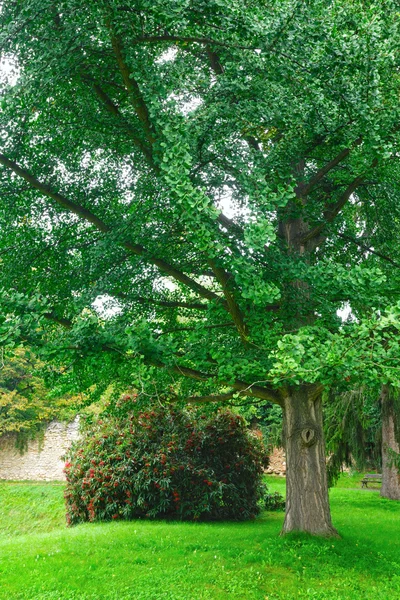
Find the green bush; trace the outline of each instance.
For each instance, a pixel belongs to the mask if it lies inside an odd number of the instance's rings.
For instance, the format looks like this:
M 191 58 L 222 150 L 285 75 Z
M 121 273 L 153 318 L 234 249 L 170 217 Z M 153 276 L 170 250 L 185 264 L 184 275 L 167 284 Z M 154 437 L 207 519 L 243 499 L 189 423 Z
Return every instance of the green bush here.
M 262 482 L 263 467 L 268 463 L 261 438 L 247 430 L 243 418 L 228 411 L 222 411 L 213 416 L 199 416 L 193 411 L 182 411 L 157 408 L 127 419 L 110 418 L 106 421 L 98 421 L 87 430 L 80 442 L 71 449 L 66 464 L 67 485 L 65 494 L 67 510 L 67 523 L 72 524 L 84 521 L 97 521 L 146 517 L 170 517 L 183 520 L 210 519 L 226 519 L 243 520 L 253 517 L 259 511 L 258 502 L 265 492 Z
M 263 498 L 264 502 L 265 509 L 269 511 L 277 511 L 281 510 L 284 511 L 286 505 L 284 497 L 278 492 L 272 493 L 266 493 Z

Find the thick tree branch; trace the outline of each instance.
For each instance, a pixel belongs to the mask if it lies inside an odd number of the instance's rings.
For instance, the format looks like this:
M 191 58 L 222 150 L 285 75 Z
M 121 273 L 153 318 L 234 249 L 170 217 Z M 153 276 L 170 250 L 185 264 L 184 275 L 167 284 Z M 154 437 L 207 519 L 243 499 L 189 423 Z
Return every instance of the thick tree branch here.
M 91 82 L 94 90 L 101 103 L 109 113 L 118 118 L 124 128 L 134 143 L 143 153 L 150 164 L 154 167 L 151 150 L 137 137 L 136 133 L 123 116 L 118 108 L 104 91 L 98 83 Z
M 242 237 L 243 237 L 244 233 L 244 232 L 241 226 L 237 224 L 232 220 L 227 217 L 222 213 L 220 213 L 217 218 L 218 222 L 225 228 L 229 231 Z
M 259 382 L 251 383 L 244 382 L 240 380 L 236 380 L 232 382 L 219 381 L 220 384 L 233 388 L 229 395 L 225 395 L 224 399 L 229 399 L 238 392 L 243 396 L 254 397 L 269 401 L 282 406 L 282 400 L 281 396 L 277 391 L 270 387 L 260 386 Z M 145 357 L 144 361 L 148 364 L 161 369 L 192 379 L 205 382 L 216 379 L 215 375 L 206 373 L 183 366 L 177 365 L 166 365 L 160 361 Z M 53 321 L 68 329 L 72 329 L 72 322 L 67 319 L 57 317 L 53 312 L 48 312 L 44 316 L 48 319 Z M 124 352 L 112 346 L 106 344 L 101 347 L 105 351 L 117 352 L 125 357 Z M 197 401 L 201 401 L 201 397 L 197 397 Z M 70 347 L 76 351 L 77 347 Z M 195 396 L 192 400 L 196 400 Z M 214 396 L 215 400 L 218 397 Z
M 314 175 L 306 185 L 300 188 L 298 195 L 298 197 L 303 197 L 307 196 L 311 189 L 321 181 L 325 176 L 328 173 L 347 157 L 350 153 L 353 148 L 361 144 L 362 140 L 361 135 L 354 143 L 351 148 L 346 148 L 339 153 L 336 157 L 327 163 Z
M 103 221 L 83 206 L 70 200 L 63 195 L 52 190 L 48 185 L 41 182 L 29 172 L 21 167 L 16 163 L 0 153 L 0 164 L 11 170 L 26 181 L 34 188 L 38 190 L 41 194 L 54 200 L 58 205 L 93 225 L 101 232 L 107 234 L 111 234 L 113 230 Z M 161 258 L 155 256 L 150 253 L 141 245 L 127 240 L 119 243 L 131 253 L 142 257 L 146 260 L 177 281 L 188 287 L 201 296 L 209 300 L 216 300 L 220 303 L 220 298 L 216 293 L 209 290 L 177 269 L 172 265 Z
M 341 211 L 359 185 L 365 180 L 366 175 L 365 174 L 356 178 L 351 182 L 335 204 L 326 206 L 325 215 L 325 220 L 305 234 L 301 239 L 301 243 L 305 243 L 317 237 L 323 230 L 327 224 L 332 222 Z M 377 159 L 375 159 L 370 167 L 375 167 L 377 163 Z
M 234 389 L 223 399 L 230 399 L 235 393 L 240 392 L 240 395 L 254 397 L 267 400 L 277 404 L 282 405 L 282 400 L 279 394 L 271 388 L 258 385 L 257 383 L 251 384 L 238 380 L 233 383 L 219 382 L 223 385 L 229 385 Z M 215 375 L 201 372 L 187 367 L 177 365 L 171 366 L 155 360 L 144 358 L 145 362 L 151 365 L 164 370 L 178 374 L 182 376 L 200 381 L 208 381 L 215 378 Z M 56 322 L 66 328 L 72 329 L 72 322 L 66 319 L 57 317 L 53 312 L 49 312 L 44 315 L 46 319 Z M 116 352 L 123 355 L 125 354 L 119 350 L 109 345 L 104 345 L 102 350 Z
M 53 311 L 45 313 L 42 315 L 48 320 L 50 320 L 58 324 L 67 329 L 71 329 L 73 324 L 71 320 L 62 317 L 58 317 Z
M 251 384 L 238 380 L 236 380 L 233 384 L 222 381 L 218 382 L 223 385 L 227 385 L 233 388 L 237 392 L 242 392 L 243 395 L 265 399 L 277 404 L 282 405 L 282 400 L 279 394 L 271 388 L 257 385 L 256 383 Z M 200 381 L 207 381 L 215 379 L 215 375 L 204 373 L 193 369 L 178 365 L 172 366 L 166 365 L 160 362 L 161 361 L 147 360 L 148 363 L 154 366 L 180 375 L 186 377 Z
M 111 37 L 111 43 L 124 84 L 132 101 L 136 113 L 144 128 L 146 136 L 151 145 L 155 140 L 152 126 L 148 109 L 142 95 L 138 82 L 137 82 L 125 61 L 122 43 L 119 37 L 112 32 L 111 24 L 109 26 Z
M 216 75 L 220 75 L 223 74 L 224 70 L 221 64 L 218 56 L 216 52 L 212 50 L 209 46 L 206 46 L 207 56 L 208 56 L 210 65 L 212 69 Z

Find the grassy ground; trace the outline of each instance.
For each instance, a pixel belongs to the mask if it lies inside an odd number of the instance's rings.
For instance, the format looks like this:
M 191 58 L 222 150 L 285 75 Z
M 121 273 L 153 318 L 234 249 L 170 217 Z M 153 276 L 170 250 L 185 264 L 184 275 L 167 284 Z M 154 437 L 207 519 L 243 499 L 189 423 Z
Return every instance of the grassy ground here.
M 344 476 L 330 493 L 334 523 L 343 537 L 339 540 L 320 540 L 302 535 L 279 538 L 284 513 L 264 513 L 256 522 L 208 524 L 150 522 L 142 521 L 84 525 L 65 529 L 62 500 L 62 486 L 51 484 L 0 483 L 0 599 L 14 600 L 218 600 L 228 598 L 244 600 L 285 600 L 292 599 L 345 600 L 355 599 L 395 600 L 400 598 L 400 503 L 381 499 L 376 491 L 360 490 L 359 476 Z M 284 491 L 284 479 L 269 478 L 271 491 Z

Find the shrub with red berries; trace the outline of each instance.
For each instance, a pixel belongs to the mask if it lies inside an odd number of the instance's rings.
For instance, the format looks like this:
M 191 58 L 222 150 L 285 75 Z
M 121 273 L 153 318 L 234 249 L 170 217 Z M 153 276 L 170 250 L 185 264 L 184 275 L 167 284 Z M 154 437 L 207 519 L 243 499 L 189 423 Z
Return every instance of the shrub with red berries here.
M 192 410 L 171 410 L 158 407 L 127 419 L 108 418 L 89 427 L 79 442 L 70 450 L 65 467 L 67 482 L 65 493 L 68 523 L 73 524 L 85 521 L 99 521 L 115 519 L 154 518 L 168 517 L 184 520 L 249 519 L 259 512 L 259 501 L 264 492 L 262 475 L 267 459 L 262 440 L 246 428 L 244 421 L 240 416 L 228 411 L 221 411 L 213 416 L 200 416 Z

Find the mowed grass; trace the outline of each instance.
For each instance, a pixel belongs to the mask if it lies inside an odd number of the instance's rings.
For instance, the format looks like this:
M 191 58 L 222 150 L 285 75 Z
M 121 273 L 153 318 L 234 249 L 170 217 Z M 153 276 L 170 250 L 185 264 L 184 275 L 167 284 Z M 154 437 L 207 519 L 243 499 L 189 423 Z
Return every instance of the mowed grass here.
M 330 493 L 334 523 L 341 535 L 341 539 L 316 539 L 302 534 L 279 538 L 284 513 L 265 513 L 255 521 L 244 523 L 216 523 L 210 524 L 142 521 L 87 524 L 67 529 L 64 524 L 62 485 L 0 482 L 0 599 L 41 600 L 181 600 L 224 599 L 259 600 L 316 599 L 321 600 L 374 599 L 383 600 L 400 598 L 400 503 L 379 498 L 377 491 L 360 490 L 359 476 L 344 476 Z M 268 478 L 271 491 L 284 491 L 284 479 Z

